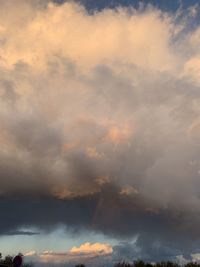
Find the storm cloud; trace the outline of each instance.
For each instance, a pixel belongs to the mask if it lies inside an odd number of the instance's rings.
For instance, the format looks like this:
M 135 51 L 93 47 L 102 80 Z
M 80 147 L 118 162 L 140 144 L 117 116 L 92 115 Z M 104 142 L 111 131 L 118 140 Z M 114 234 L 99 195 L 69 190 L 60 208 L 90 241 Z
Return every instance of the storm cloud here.
M 19 1 L 17 6 L 10 1 L 0 1 L 0 142 L 0 210 L 4 212 L 0 222 L 0 234 L 38 234 L 34 232 L 19 231 L 24 227 L 35 227 L 40 231 L 51 231 L 61 225 L 74 232 L 89 230 L 127 241 L 114 248 L 113 253 L 134 253 L 148 260 L 168 258 L 182 254 L 198 253 L 199 242 L 200 202 L 200 90 L 200 28 L 198 24 L 192 28 L 191 24 L 198 15 L 198 5 L 190 7 L 184 12 L 180 9 L 175 13 L 167 13 L 150 6 L 142 6 L 137 9 L 121 7 L 114 9 L 106 9 L 90 14 L 82 5 L 72 2 L 60 4 L 46 1 Z M 131 244 L 130 238 L 137 238 L 136 243 Z

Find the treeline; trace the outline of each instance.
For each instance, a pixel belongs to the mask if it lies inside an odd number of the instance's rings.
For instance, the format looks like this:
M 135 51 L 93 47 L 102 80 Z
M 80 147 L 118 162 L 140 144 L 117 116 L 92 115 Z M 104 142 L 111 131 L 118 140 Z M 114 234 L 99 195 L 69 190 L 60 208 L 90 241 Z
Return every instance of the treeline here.
M 137 260 L 139 261 L 135 261 L 132 263 L 124 262 L 120 262 L 115 264 L 114 267 L 182 267 L 183 265 L 180 265 L 178 263 L 170 261 L 164 261 L 155 263 L 151 263 L 145 262 L 141 260 Z M 200 263 L 194 262 L 189 262 L 185 264 L 184 264 L 184 267 L 200 267 Z
M 114 264 L 114 267 L 181 267 L 184 265 L 179 265 L 178 263 L 170 261 L 164 261 L 155 263 L 151 263 L 145 262 L 141 260 L 139 260 L 131 263 L 129 262 L 125 262 L 125 261 Z M 194 262 L 189 262 L 185 264 L 184 267 L 200 267 L 200 263 Z M 76 265 L 75 267 L 87 267 L 83 264 L 78 264 L 80 265 Z
M 114 267 L 183 267 L 183 265 L 179 265 L 178 263 L 171 261 L 163 261 L 155 263 L 151 263 L 145 262 L 141 260 L 136 260 L 138 261 L 131 262 L 133 263 L 124 261 L 114 264 Z M 13 256 L 8 255 L 3 258 L 1 252 L 0 255 L 0 267 L 3 266 L 12 266 L 13 264 Z M 184 267 L 200 267 L 200 263 L 194 262 L 189 262 L 185 264 L 184 263 Z M 22 267 L 34 267 L 34 264 L 32 263 L 24 263 L 23 262 Z M 88 267 L 83 264 L 78 264 L 74 266 L 77 267 Z M 21 255 L 23 256 L 22 253 Z
M 13 264 L 13 258 L 15 257 L 8 255 L 3 258 L 2 255 L 2 253 L 0 253 L 0 267 L 1 265 L 4 266 L 12 266 Z M 23 262 L 22 267 L 33 267 L 33 264 L 31 263 L 24 263 Z M 21 256 L 23 256 L 22 253 Z
M 170 261 L 164 261 L 155 263 L 151 263 L 145 262 L 141 260 L 137 260 L 139 261 L 134 261 L 133 263 L 121 262 L 115 264 L 114 267 L 181 267 L 184 265 L 179 265 L 178 263 Z M 200 267 L 200 263 L 194 262 L 189 262 L 185 264 L 184 267 Z
M 5 258 L 2 258 L 2 254 L 0 252 L 0 264 L 5 265 L 12 265 L 13 257 L 9 255 L 5 256 Z

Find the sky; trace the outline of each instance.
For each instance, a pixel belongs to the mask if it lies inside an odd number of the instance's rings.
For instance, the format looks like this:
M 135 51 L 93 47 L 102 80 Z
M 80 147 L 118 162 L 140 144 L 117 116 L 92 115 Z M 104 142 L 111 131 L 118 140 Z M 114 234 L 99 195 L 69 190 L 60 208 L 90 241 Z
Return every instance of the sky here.
M 81 262 L 89 266 L 111 266 L 117 261 L 143 259 L 147 261 L 175 260 L 183 263 L 189 260 L 200 260 L 200 58 L 200 7 L 198 1 L 139 1 L 97 1 L 91 0 L 75 1 L 25 0 L 0 0 L 0 186 L 0 249 L 3 255 L 14 255 L 21 251 L 25 256 L 25 260 L 35 262 L 36 266 L 45 266 L 51 264 L 58 266 L 71 266 Z

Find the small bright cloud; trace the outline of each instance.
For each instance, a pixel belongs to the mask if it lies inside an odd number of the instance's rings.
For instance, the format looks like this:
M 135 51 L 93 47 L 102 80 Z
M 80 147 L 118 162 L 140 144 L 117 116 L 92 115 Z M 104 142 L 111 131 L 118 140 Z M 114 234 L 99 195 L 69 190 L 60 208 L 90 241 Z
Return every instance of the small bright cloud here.
M 72 247 L 69 251 L 63 252 L 45 251 L 41 253 L 37 253 L 36 251 L 30 251 L 26 253 L 25 254 L 26 257 L 33 260 L 38 262 L 49 263 L 63 263 L 67 262 L 84 261 L 92 259 L 98 257 L 98 256 L 105 257 L 112 254 L 113 250 L 111 245 L 102 243 L 91 243 L 87 242 L 77 247 Z
M 84 244 L 83 244 L 79 247 L 75 247 L 71 248 L 70 252 L 73 253 L 81 253 L 90 254 L 90 253 L 106 255 L 107 254 L 111 254 L 113 252 L 112 247 L 108 244 L 96 243 L 92 244 L 88 242 Z

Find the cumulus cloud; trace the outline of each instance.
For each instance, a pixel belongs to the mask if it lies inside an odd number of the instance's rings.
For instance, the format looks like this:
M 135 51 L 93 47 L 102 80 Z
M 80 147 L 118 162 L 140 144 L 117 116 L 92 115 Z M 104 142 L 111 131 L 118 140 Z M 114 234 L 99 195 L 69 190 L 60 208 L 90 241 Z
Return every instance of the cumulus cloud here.
M 38 253 L 35 251 L 28 251 L 25 255 L 26 260 L 33 260 L 41 264 L 50 264 L 48 263 L 57 264 L 68 264 L 73 263 L 80 262 L 84 263 L 89 261 L 90 263 L 98 260 L 98 257 L 101 257 L 101 263 L 103 259 L 106 260 L 108 256 L 112 254 L 112 248 L 109 244 L 97 243 L 86 243 L 81 245 L 79 246 L 81 247 L 72 247 L 69 251 L 65 252 L 63 252 L 43 251 L 42 253 Z
M 107 9 L 91 14 L 81 5 L 73 2 L 67 2 L 59 5 L 48 1 L 26 1 L 21 0 L 18 5 L 12 5 L 12 1 L 1 1 L 0 20 L 0 150 L 0 207 L 5 213 L 0 222 L 0 234 L 17 232 L 22 227 L 36 227 L 40 230 L 49 231 L 61 224 L 68 227 L 73 231 L 88 229 L 121 239 L 138 236 L 133 249 L 148 259 L 187 253 L 197 253 L 196 249 L 199 245 L 199 193 L 200 153 L 199 149 L 200 57 L 200 26 L 193 29 L 188 26 L 198 13 L 198 6 L 190 7 L 185 14 L 180 14 L 180 10 L 175 14 L 166 13 L 151 6 L 137 10 L 130 8 Z
M 44 10 L 32 8 L 27 4 L 22 5 L 21 9 L 14 7 L 8 5 L 2 10 L 2 14 L 6 10 L 14 13 L 14 16 L 4 16 L 1 22 L 2 56 L 2 64 L 10 67 L 18 61 L 22 61 L 33 66 L 37 69 L 47 67 L 47 64 L 53 60 L 53 57 L 61 57 L 72 61 L 84 68 L 117 61 L 124 63 L 131 63 L 136 65 L 154 70 L 166 70 L 175 68 L 177 65 L 177 60 L 169 44 L 172 22 L 171 18 L 158 10 L 153 10 L 149 9 L 145 14 L 137 12 L 133 9 L 119 8 L 117 11 L 113 10 L 106 10 L 90 16 L 84 8 L 78 4 L 72 3 L 66 3 L 59 5 L 49 3 Z M 153 29 L 153 31 L 149 31 L 146 25 Z M 76 25 L 82 25 L 78 28 Z
M 79 247 L 72 247 L 70 251 L 72 253 L 84 253 L 82 254 L 87 253 L 85 254 L 93 252 L 99 254 L 111 254 L 112 252 L 112 247 L 108 244 L 104 244 L 98 243 L 90 244 L 89 242 L 84 244 L 83 244 Z

